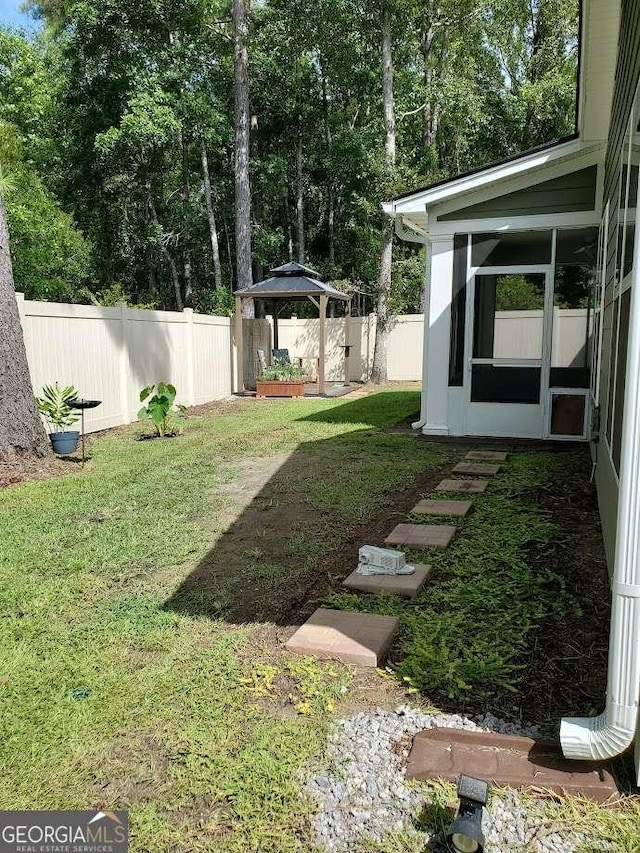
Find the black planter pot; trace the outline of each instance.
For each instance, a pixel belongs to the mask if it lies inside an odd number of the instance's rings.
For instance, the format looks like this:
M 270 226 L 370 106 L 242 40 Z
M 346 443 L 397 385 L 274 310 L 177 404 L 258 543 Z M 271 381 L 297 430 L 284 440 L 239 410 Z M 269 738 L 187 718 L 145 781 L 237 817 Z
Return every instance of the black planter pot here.
M 54 453 L 61 455 L 66 455 L 74 452 L 77 448 L 80 434 L 79 431 L 65 431 L 65 432 L 50 433 L 50 438 Z

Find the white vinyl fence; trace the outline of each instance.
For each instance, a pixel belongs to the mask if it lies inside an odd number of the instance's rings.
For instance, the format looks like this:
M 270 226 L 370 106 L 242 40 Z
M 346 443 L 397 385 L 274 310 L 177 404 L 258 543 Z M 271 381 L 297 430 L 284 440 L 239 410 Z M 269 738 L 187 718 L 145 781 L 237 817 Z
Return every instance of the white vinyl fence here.
M 235 387 L 233 326 L 229 318 L 197 314 L 188 309 L 178 312 L 131 309 L 122 304 L 112 308 L 24 300 L 23 294 L 16 294 L 34 391 L 39 396 L 44 385 L 55 383 L 75 386 L 83 398 L 103 400 L 100 407 L 86 412 L 86 430 L 91 432 L 135 421 L 142 387 L 164 380 L 172 382 L 178 390 L 178 402 L 195 405 L 229 396 Z M 394 318 L 388 349 L 388 370 L 390 380 L 420 380 L 422 360 L 422 314 Z M 319 320 L 294 318 L 279 321 L 279 346 L 289 349 L 292 359 L 301 358 L 310 378 L 316 374 L 319 351 Z M 375 336 L 375 315 L 351 318 L 351 381 L 366 381 L 371 371 Z M 247 387 L 255 387 L 258 348 L 268 354 L 273 346 L 273 321 L 269 320 L 244 320 L 245 380 Z M 327 381 L 344 381 L 345 318 L 327 319 Z
M 422 367 L 423 315 L 404 315 L 393 318 L 388 344 L 387 361 L 388 379 L 392 381 L 421 381 Z M 278 348 L 289 350 L 291 359 L 301 359 L 306 375 L 312 380 L 316 380 L 320 343 L 318 319 L 302 319 L 294 316 L 290 319 L 279 319 L 278 324 Z M 363 382 L 369 378 L 373 360 L 376 326 L 376 316 L 372 314 L 365 317 L 352 317 L 350 325 L 350 381 Z M 268 316 L 265 320 L 243 320 L 244 364 L 244 376 L 246 387 L 253 388 L 260 369 L 258 350 L 268 354 L 274 346 L 274 326 L 272 317 Z M 345 380 L 344 371 L 345 318 L 327 318 L 326 323 L 326 377 L 328 382 L 341 382 Z
M 543 344 L 543 310 L 499 311 L 495 313 L 494 332 L 494 358 L 540 358 Z M 552 328 L 553 332 L 551 356 L 551 367 L 582 366 L 586 364 L 587 351 L 591 329 L 592 314 L 586 309 L 567 309 L 554 307 Z
M 94 431 L 134 421 L 140 405 L 139 392 L 144 386 L 164 380 L 176 385 L 179 402 L 194 405 L 229 396 L 232 390 L 232 369 L 230 323 L 229 318 L 196 314 L 190 310 L 175 312 L 130 309 L 123 305 L 111 308 L 30 301 L 18 294 L 18 303 L 34 392 L 39 395 L 43 386 L 58 381 L 63 385 L 75 385 L 83 398 L 103 400 L 102 405 L 85 413 L 87 431 Z

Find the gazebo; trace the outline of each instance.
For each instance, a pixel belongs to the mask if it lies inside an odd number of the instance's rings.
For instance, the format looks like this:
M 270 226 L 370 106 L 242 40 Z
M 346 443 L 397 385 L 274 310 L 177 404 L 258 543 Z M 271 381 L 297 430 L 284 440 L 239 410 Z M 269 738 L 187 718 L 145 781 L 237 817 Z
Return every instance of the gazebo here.
M 345 302 L 345 329 L 344 358 L 346 383 L 349 381 L 351 296 L 337 290 L 322 282 L 315 271 L 295 262 L 289 262 L 270 271 L 271 277 L 234 292 L 236 301 L 235 322 L 237 385 L 238 392 L 244 391 L 243 354 L 242 299 L 263 299 L 278 302 L 307 299 L 319 309 L 320 331 L 318 367 L 318 378 L 319 394 L 324 396 L 326 389 L 326 324 L 328 299 L 335 299 Z M 273 311 L 273 321 L 274 349 L 278 349 L 278 320 L 277 311 Z

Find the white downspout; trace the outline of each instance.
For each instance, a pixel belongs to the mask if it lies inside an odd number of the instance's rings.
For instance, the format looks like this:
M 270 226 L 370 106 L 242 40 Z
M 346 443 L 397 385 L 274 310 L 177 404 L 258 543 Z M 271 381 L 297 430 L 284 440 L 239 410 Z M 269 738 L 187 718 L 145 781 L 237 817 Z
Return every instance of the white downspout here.
M 640 228 L 636 232 L 631 298 L 622 437 L 622 447 L 613 580 L 606 707 L 600 716 L 589 718 L 565 718 L 561 721 L 560 736 L 563 753 L 567 758 L 605 760 L 624 752 L 633 742 L 637 723 L 640 686 Z
M 428 345 L 429 331 L 430 303 L 430 296 L 431 262 L 430 241 L 425 238 L 425 276 L 424 299 L 423 344 L 422 370 L 421 391 L 421 405 L 420 418 L 411 424 L 412 430 L 419 430 L 424 426 L 427 421 L 427 394 L 426 390 Z

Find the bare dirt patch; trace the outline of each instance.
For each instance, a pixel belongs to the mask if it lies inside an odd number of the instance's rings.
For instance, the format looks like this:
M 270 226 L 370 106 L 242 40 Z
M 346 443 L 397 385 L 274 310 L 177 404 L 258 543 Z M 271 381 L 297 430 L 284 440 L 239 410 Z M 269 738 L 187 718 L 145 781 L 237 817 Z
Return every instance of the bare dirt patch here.
M 219 615 L 232 623 L 267 622 L 290 629 L 303 623 L 326 595 L 340 588 L 342 581 L 355 567 L 359 547 L 364 543 L 380 545 L 397 522 L 403 519 L 423 494 L 433 489 L 450 463 L 445 460 L 386 494 L 383 508 L 375 510 L 368 518 L 337 522 L 331 512 L 316 509 L 308 499 L 306 483 L 323 478 L 331 480 L 328 464 L 345 464 L 345 460 L 331 461 L 323 455 L 299 453 L 246 461 L 233 481 L 223 487 L 225 493 L 239 500 L 242 510 L 211 550 L 174 596 L 171 606 L 181 610 Z

